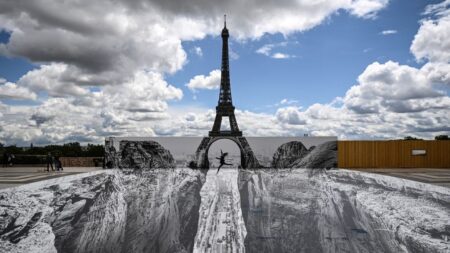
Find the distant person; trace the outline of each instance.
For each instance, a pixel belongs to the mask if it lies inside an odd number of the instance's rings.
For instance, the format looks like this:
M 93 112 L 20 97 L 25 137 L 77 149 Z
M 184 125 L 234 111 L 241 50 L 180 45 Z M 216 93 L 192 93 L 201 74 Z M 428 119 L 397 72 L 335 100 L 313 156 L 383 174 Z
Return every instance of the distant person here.
M 220 164 L 219 166 L 216 174 L 218 174 L 218 173 L 220 169 L 223 165 L 231 165 L 233 164 L 229 164 L 225 162 L 225 158 L 228 154 L 227 152 L 223 153 L 221 149 L 221 154 L 220 158 L 218 157 L 215 158 L 219 160 L 220 160 Z
M 9 154 L 8 156 L 8 160 L 7 163 L 10 164 L 8 165 L 12 167 L 13 165 L 13 159 L 16 157 L 12 154 Z
M 63 171 L 63 169 L 61 161 L 60 161 L 58 156 L 56 157 L 55 158 L 55 162 L 54 160 L 56 171 Z
M 50 152 L 49 152 L 46 157 L 47 169 L 47 171 L 48 173 L 51 166 L 52 170 L 53 171 L 55 170 L 53 166 L 54 160 L 53 162 L 53 157 Z
M 3 153 L 3 157 L 2 164 L 3 162 L 3 167 L 8 167 L 8 164 L 9 154 L 6 152 Z

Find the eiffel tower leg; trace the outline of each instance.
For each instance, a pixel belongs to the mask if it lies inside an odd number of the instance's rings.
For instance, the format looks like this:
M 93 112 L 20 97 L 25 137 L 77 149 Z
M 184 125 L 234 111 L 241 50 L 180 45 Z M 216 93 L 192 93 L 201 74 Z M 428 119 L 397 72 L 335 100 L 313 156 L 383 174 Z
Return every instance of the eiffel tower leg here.
M 195 160 L 195 164 L 198 169 L 209 169 L 209 163 L 208 158 L 206 153 L 210 142 L 213 139 L 210 137 L 204 137 L 201 142 L 199 146 L 196 151 Z
M 237 123 L 234 113 L 229 116 L 230 128 L 232 132 L 239 132 L 238 124 Z
M 258 161 L 251 148 L 245 137 L 238 137 L 237 140 L 240 144 L 242 148 L 241 161 L 242 166 L 244 169 L 261 168 L 261 166 Z
M 241 151 L 241 166 L 243 169 L 247 169 L 247 157 L 245 153 L 246 152 Z
M 215 132 L 219 132 L 220 130 L 222 118 L 222 115 L 218 114 L 217 114 L 215 118 L 215 119 L 212 131 Z

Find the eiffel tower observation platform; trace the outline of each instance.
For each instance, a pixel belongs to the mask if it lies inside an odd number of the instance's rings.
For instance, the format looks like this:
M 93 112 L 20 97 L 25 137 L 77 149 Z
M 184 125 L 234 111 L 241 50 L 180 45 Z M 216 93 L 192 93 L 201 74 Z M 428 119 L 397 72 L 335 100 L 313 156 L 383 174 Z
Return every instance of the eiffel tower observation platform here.
M 242 136 L 242 132 L 241 131 L 237 132 L 229 130 L 223 130 L 219 131 L 209 131 L 209 136 L 212 137 L 229 136 Z

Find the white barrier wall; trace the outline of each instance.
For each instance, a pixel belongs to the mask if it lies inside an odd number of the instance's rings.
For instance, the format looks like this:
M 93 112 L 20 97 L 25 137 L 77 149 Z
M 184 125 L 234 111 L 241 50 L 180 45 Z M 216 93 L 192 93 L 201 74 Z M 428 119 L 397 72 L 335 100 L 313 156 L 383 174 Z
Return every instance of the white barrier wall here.
M 337 165 L 337 137 L 246 137 L 246 138 L 252 149 L 255 156 L 263 167 L 273 167 L 274 155 L 281 159 L 286 159 L 294 161 L 307 155 L 312 153 L 313 150 L 322 145 L 328 143 L 332 147 L 326 147 L 326 150 L 321 150 L 321 157 L 325 154 L 334 158 Z M 203 137 L 110 137 L 105 140 L 105 155 L 107 162 L 115 157 L 116 161 L 116 167 L 122 158 L 124 145 L 128 143 L 136 143 L 155 142 L 159 144 L 172 155 L 176 167 L 186 167 L 190 161 L 195 159 L 197 149 L 202 141 Z M 212 144 L 209 150 L 210 163 L 214 164 L 215 158 L 221 155 L 221 152 L 228 153 L 227 159 L 230 160 L 240 156 L 238 145 L 232 141 L 225 139 L 220 139 Z M 110 154 L 115 151 L 114 155 Z

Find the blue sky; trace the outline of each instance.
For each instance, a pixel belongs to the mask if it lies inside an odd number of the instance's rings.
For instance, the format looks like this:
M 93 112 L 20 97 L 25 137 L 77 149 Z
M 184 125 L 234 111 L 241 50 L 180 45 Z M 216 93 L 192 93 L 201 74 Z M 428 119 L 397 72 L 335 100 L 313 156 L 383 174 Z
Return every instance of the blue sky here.
M 324 1 L 319 4 L 269 1 L 253 6 L 253 2 L 239 1 L 222 2 L 193 0 L 180 4 L 176 1 L 151 1 L 139 10 L 125 1 L 102 0 L 92 6 L 80 6 L 71 1 L 49 4 L 42 0 L 31 3 L 21 0 L 16 3 L 1 3 L 0 7 L 11 11 L 0 14 L 0 142 L 23 144 L 34 141 L 39 144 L 75 141 L 100 142 L 107 135 L 203 135 L 211 125 L 218 96 L 218 75 L 212 71 L 220 68 L 222 42 L 220 36 L 223 12 L 227 12 L 230 34 L 231 66 L 231 84 L 239 125 L 250 135 L 335 135 L 341 138 L 382 139 L 412 135 L 425 138 L 448 133 L 449 111 L 449 58 L 445 50 L 450 42 L 448 31 L 450 1 L 390 0 L 360 0 Z M 268 126 L 254 130 L 260 123 Z M 98 7 L 107 5 L 99 14 Z M 72 9 L 68 14 L 63 9 Z
M 363 71 L 368 64 L 375 61 L 384 62 L 389 59 L 414 66 L 419 66 L 410 52 L 409 47 L 416 32 L 425 6 L 440 1 L 397 0 L 389 3 L 387 7 L 378 13 L 376 18 L 363 19 L 355 17 L 344 11 L 332 15 L 325 22 L 310 30 L 286 36 L 279 34 L 271 35 L 267 34 L 257 40 L 237 41 L 231 37 L 231 47 L 240 57 L 231 61 L 233 99 L 236 106 L 245 110 L 272 111 L 277 108 L 267 107 L 285 99 L 296 100 L 300 106 L 306 107 L 316 103 L 328 103 L 337 96 L 343 96 L 350 86 L 355 84 L 357 76 Z M 218 27 L 216 36 L 211 35 L 199 41 L 187 41 L 182 43 L 189 56 L 187 64 L 179 71 L 174 74 L 168 74 L 166 80 L 171 84 L 182 89 L 187 96 L 173 104 L 181 106 L 191 104 L 214 107 L 217 102 L 217 90 L 199 92 L 196 100 L 185 86 L 194 75 L 207 74 L 214 69 L 220 68 L 222 42 L 220 36 L 221 27 Z M 0 56 L 0 76 L 15 83 L 19 78 L 37 66 L 24 58 Z M 280 52 L 287 53 L 296 57 L 288 59 L 273 59 L 255 52 L 259 48 L 266 44 L 273 44 L 287 42 L 287 46 L 278 47 Z M 9 33 L 2 31 L 0 35 L 0 42 L 5 43 L 9 38 Z M 396 30 L 397 34 L 383 35 L 379 34 L 386 30 Z M 194 47 L 202 48 L 203 56 L 196 55 Z M 233 28 L 229 16 L 229 29 L 233 36 Z
M 280 34 L 272 35 L 266 35 L 257 40 L 250 40 L 243 43 L 232 39 L 232 48 L 240 57 L 231 62 L 232 89 L 234 102 L 237 107 L 247 110 L 263 111 L 274 111 L 276 107 L 267 107 L 284 99 L 297 100 L 300 106 L 307 107 L 315 103 L 327 103 L 331 101 L 337 96 L 343 96 L 348 89 L 356 83 L 356 79 L 370 63 L 375 61 L 384 62 L 390 59 L 413 66 L 421 66 L 415 60 L 409 49 L 411 42 L 419 27 L 419 20 L 424 17 L 421 15 L 426 5 L 431 2 L 417 0 L 409 1 L 396 0 L 391 2 L 387 8 L 379 12 L 376 19 L 362 19 L 354 17 L 343 11 L 333 15 L 324 23 L 308 31 L 293 34 L 286 37 Z M 184 86 L 194 75 L 207 74 L 214 69 L 220 68 L 221 46 L 221 38 L 217 36 L 209 36 L 201 41 L 184 42 L 184 46 L 190 55 L 188 64 L 180 71 L 173 75 L 169 75 L 167 79 L 170 83 L 182 88 L 186 95 L 184 99 L 176 104 L 189 103 L 212 107 L 217 103 L 217 90 L 203 91 L 197 94 L 197 100 L 193 99 L 190 91 Z M 278 47 L 280 52 L 291 54 L 297 57 L 288 59 L 273 59 L 254 52 L 265 44 L 281 43 L 286 41 L 288 45 L 284 47 Z M 194 51 L 194 47 L 202 48 L 203 56 L 197 56 Z M 397 34 L 385 35 L 380 33 L 386 30 L 396 30 Z M 230 27 L 231 35 L 234 28 Z M 220 36 L 220 30 L 216 33 Z

